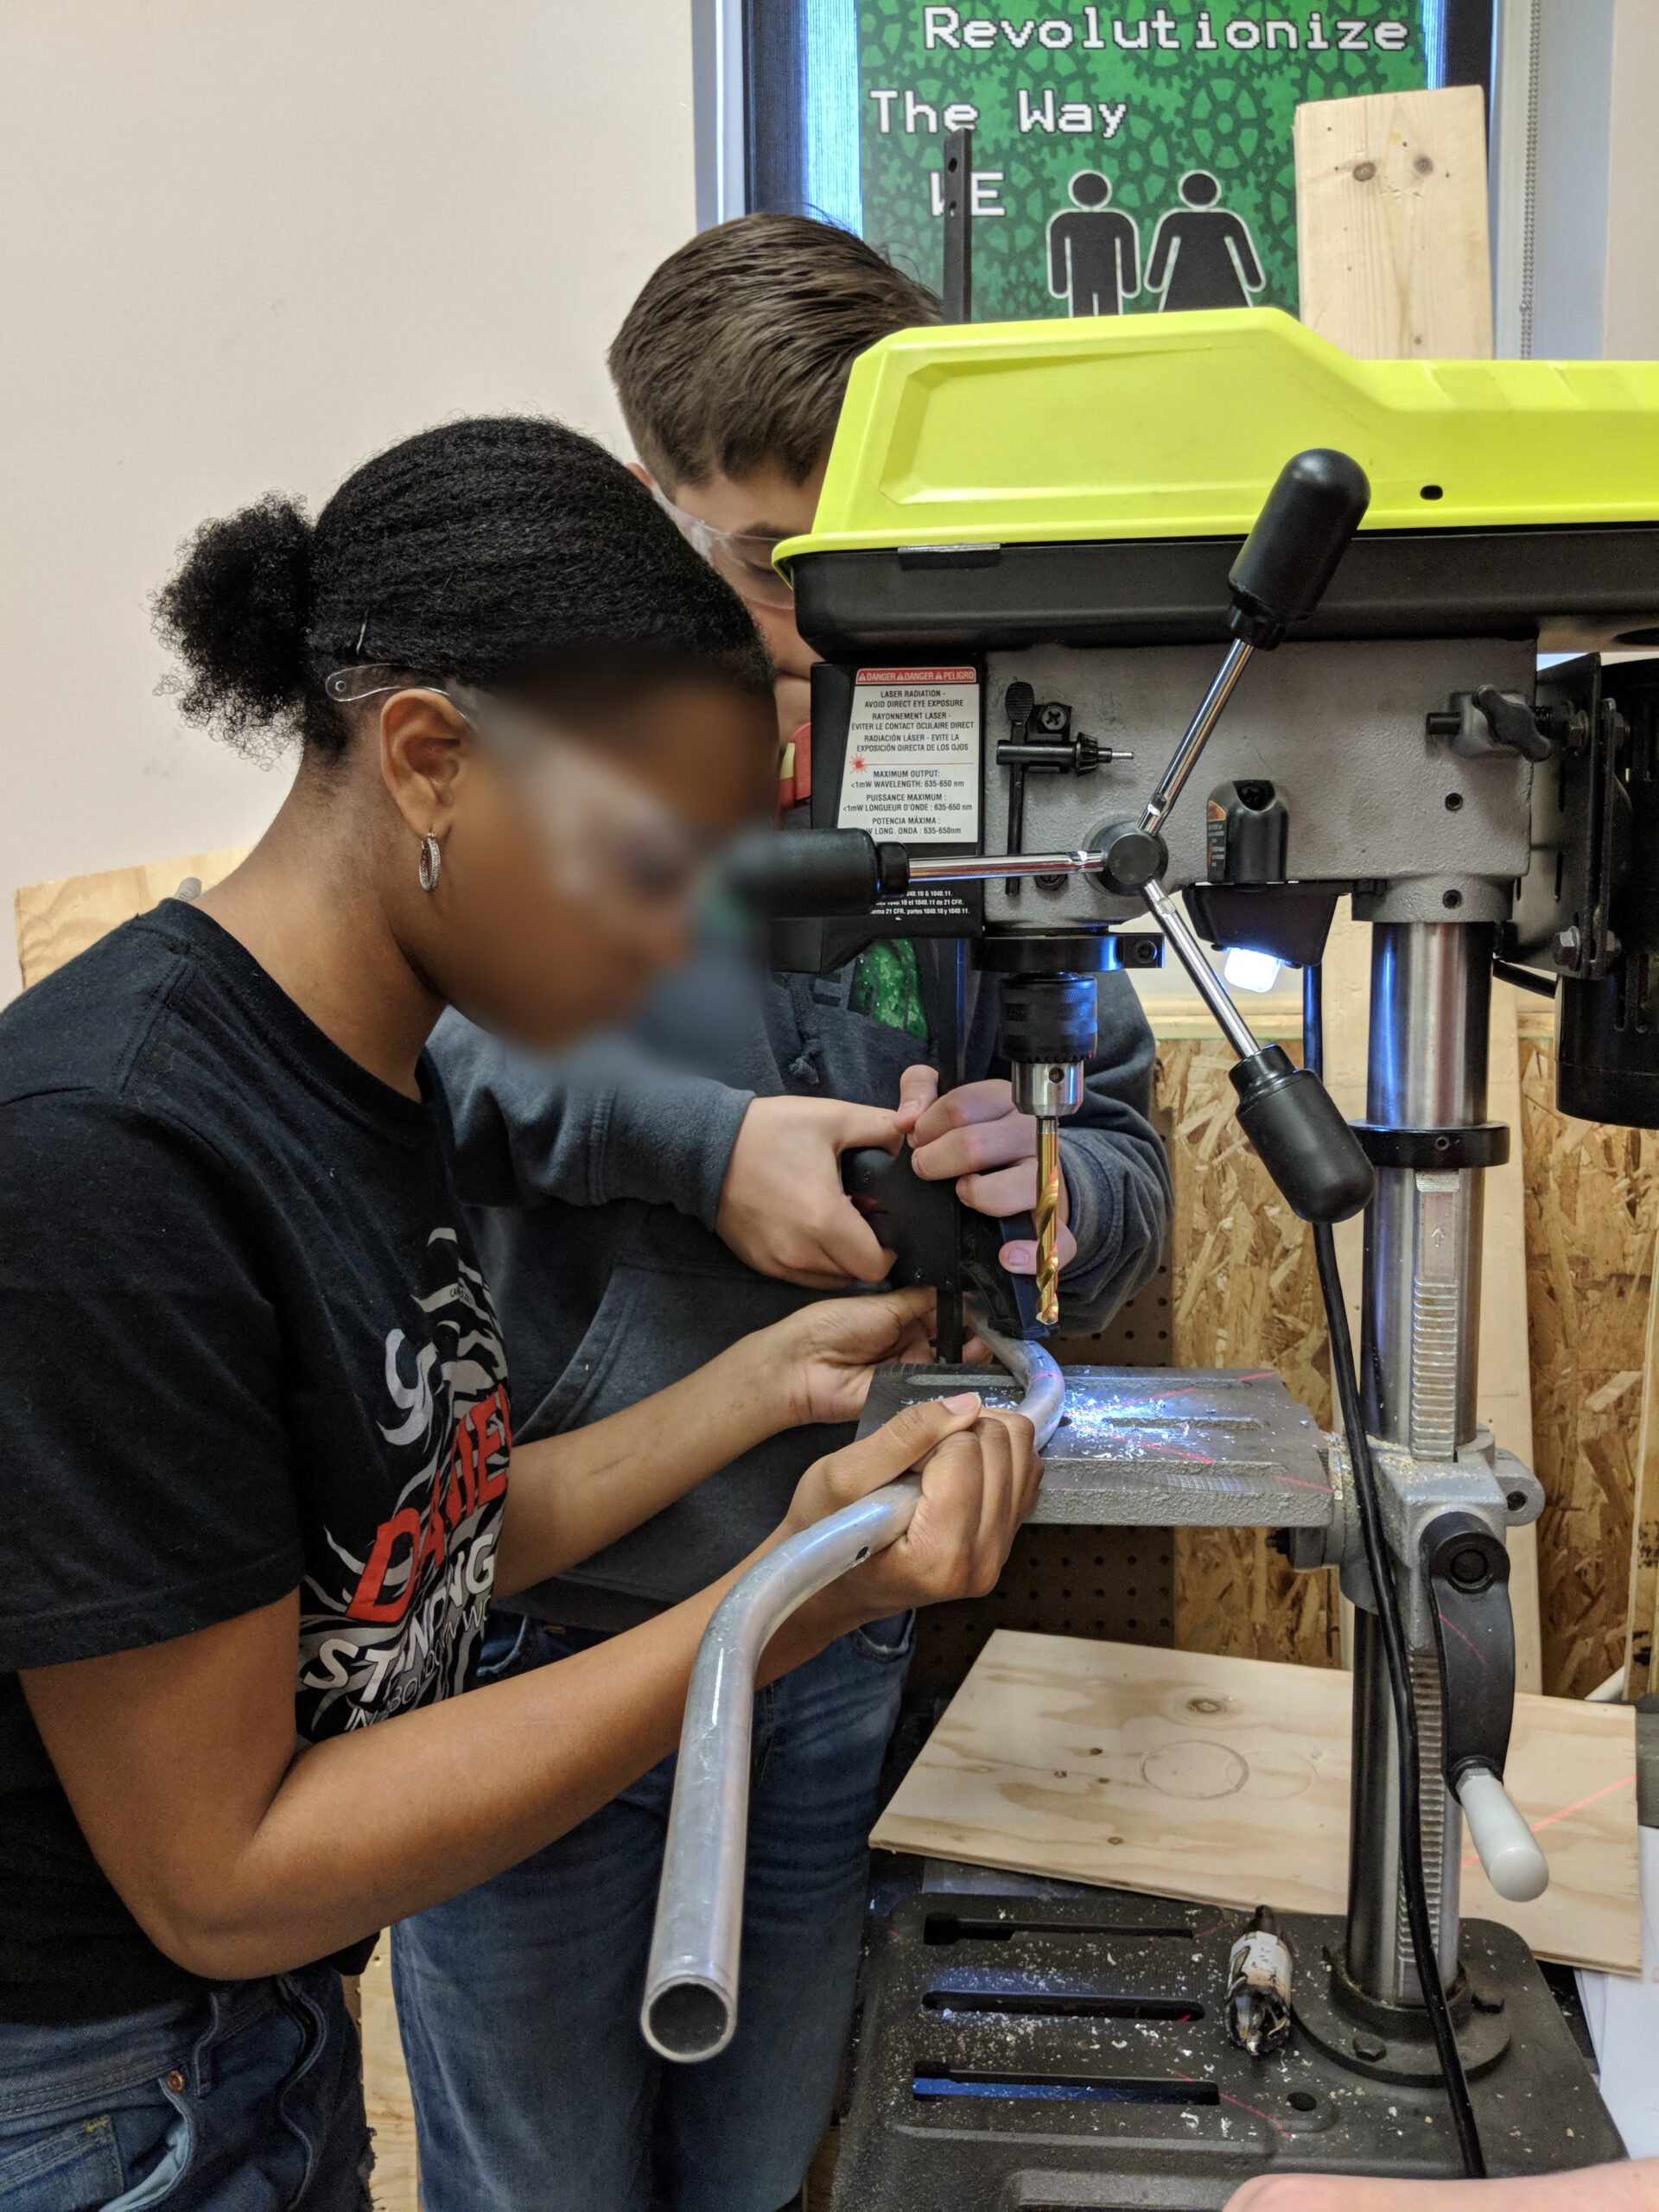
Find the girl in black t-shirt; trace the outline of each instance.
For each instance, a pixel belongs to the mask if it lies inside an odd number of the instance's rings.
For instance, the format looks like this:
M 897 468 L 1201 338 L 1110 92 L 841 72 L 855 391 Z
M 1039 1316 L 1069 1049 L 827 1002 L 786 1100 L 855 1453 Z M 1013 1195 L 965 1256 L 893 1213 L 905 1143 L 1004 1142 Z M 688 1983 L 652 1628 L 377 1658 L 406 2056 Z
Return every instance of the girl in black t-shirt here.
M 357 2054 L 339 1982 L 381 1926 L 495 1874 L 582 1820 L 671 1749 L 692 1656 L 725 1582 L 554 1668 L 466 1691 L 487 1605 L 594 1553 L 781 1427 L 855 1416 L 875 1361 L 921 1350 L 929 1315 L 918 1293 L 830 1302 L 747 1339 L 672 1389 L 594 1427 L 514 1449 L 506 1351 L 454 1189 L 445 1105 L 423 1046 L 446 1004 L 527 1041 L 557 1046 L 621 1014 L 682 951 L 707 856 L 770 798 L 776 740 L 768 666 L 743 608 L 618 461 L 556 423 L 464 421 L 404 442 L 353 474 L 311 523 L 276 498 L 202 529 L 158 602 L 163 632 L 183 658 L 182 712 L 257 753 L 299 739 L 299 772 L 266 836 L 223 884 L 120 929 L 0 1015 L 0 2200 L 22 2212 L 114 2204 L 216 2212 L 263 2202 L 348 2212 L 366 2205 L 368 2156 Z M 991 1585 L 1037 1478 L 1029 1428 L 964 1396 L 918 1408 L 808 1471 L 785 1526 L 798 1527 L 926 1458 L 923 1499 L 908 1535 L 797 1613 L 766 1656 L 777 1674 L 861 1623 Z

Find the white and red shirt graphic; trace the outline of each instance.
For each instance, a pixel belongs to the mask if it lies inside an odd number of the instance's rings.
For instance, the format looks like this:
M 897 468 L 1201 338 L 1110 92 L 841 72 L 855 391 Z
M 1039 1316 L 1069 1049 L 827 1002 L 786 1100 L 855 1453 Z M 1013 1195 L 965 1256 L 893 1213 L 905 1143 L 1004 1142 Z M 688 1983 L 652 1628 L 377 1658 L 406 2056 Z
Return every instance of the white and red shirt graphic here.
M 385 1336 L 384 1372 L 373 1383 L 383 1402 L 378 1426 L 392 1455 L 409 1458 L 410 1471 L 393 1509 L 381 1519 L 363 1556 L 330 1534 L 325 1566 L 313 1565 L 302 1583 L 298 1714 L 301 1733 L 311 1739 L 366 1725 L 459 1692 L 482 1636 L 512 1450 L 506 1362 L 496 1316 L 483 1278 L 464 1256 L 454 1230 L 440 1227 L 429 1238 L 429 1255 L 450 1277 L 417 1301 L 426 1328 L 419 1341 L 397 1326 Z

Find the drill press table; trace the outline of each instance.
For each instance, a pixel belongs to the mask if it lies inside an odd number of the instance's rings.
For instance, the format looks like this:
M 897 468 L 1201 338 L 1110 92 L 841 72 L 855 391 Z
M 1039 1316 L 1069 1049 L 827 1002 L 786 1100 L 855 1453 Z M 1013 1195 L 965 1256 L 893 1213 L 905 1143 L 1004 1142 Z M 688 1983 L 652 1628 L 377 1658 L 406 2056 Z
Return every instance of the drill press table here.
M 1332 1518 L 1336 1503 L 1318 1426 L 1274 1372 L 1260 1370 L 1160 1370 L 1086 1366 L 1066 1369 L 1065 1413 L 1045 1454 L 1046 1475 L 1031 1517 L 1033 1522 L 1090 1526 L 1325 1527 Z M 867 1433 L 917 1399 L 976 1389 L 989 1406 L 1013 1404 L 1020 1394 L 993 1369 L 892 1365 L 877 1371 L 859 1433 Z

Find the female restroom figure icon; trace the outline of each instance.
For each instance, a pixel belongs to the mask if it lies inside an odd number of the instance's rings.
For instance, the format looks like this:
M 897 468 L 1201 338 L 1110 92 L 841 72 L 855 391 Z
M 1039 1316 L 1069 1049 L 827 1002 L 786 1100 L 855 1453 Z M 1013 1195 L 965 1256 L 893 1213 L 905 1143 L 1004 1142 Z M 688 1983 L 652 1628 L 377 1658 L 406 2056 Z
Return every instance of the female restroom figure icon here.
M 1161 311 L 1247 306 L 1266 282 L 1248 223 L 1236 213 L 1217 206 L 1222 187 L 1209 171 L 1198 169 L 1186 173 L 1179 182 L 1182 207 L 1165 213 L 1157 226 L 1146 275 L 1147 292 L 1162 292 Z

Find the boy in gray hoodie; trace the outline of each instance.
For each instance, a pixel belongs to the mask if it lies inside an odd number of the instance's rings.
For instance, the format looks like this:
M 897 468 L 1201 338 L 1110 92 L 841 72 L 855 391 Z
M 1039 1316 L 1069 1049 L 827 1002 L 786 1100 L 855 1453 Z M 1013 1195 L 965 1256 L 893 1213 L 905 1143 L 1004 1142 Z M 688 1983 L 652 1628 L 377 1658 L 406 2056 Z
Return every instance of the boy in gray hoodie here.
M 908 1146 L 914 1173 L 953 1182 L 965 1204 L 999 1217 L 1031 1206 L 1035 1141 L 995 1061 L 995 983 L 971 981 L 962 1088 L 942 1091 L 935 1052 L 949 1001 L 948 948 L 922 939 L 877 947 L 830 977 L 761 976 L 712 951 L 634 1033 L 550 1073 L 450 1017 L 434 1039 L 514 1373 L 515 1433 L 527 1440 L 588 1422 L 652 1393 L 806 1300 L 885 1275 L 887 1258 L 840 1185 L 840 1154 L 858 1145 Z M 637 2021 L 673 1771 L 671 1760 L 546 1852 L 393 1933 L 397 2002 L 416 2107 L 425 2212 L 766 2212 L 791 2201 L 828 2117 L 851 2008 L 865 1897 L 868 1834 L 914 1632 L 909 1618 L 866 1628 L 757 1699 L 740 2031 L 719 2059 L 689 2069 L 664 2067 L 645 2047 Z M 609 359 L 644 477 L 689 537 L 747 601 L 778 668 L 781 822 L 810 796 L 810 652 L 770 563 L 772 545 L 810 525 L 846 378 L 855 355 L 888 332 L 938 320 L 937 302 L 854 237 L 804 219 L 757 214 L 700 234 L 655 272 L 625 321 Z M 567 1660 L 728 1571 L 773 1524 L 804 1467 L 843 1437 L 799 1427 L 758 1448 L 633 1535 L 493 1617 L 480 1680 Z M 1154 1267 L 1168 1214 L 1168 1173 L 1148 1116 L 1153 1040 L 1127 979 L 1101 980 L 1099 1053 L 1064 1140 L 1063 1322 L 1096 1327 Z M 1007 1245 L 1003 1264 L 1029 1274 L 1031 1248 Z

